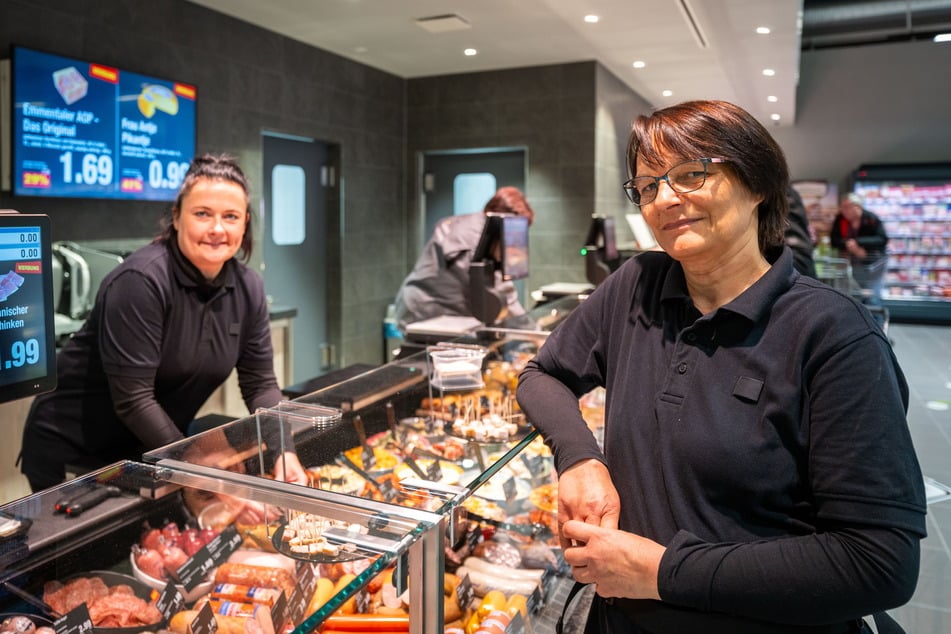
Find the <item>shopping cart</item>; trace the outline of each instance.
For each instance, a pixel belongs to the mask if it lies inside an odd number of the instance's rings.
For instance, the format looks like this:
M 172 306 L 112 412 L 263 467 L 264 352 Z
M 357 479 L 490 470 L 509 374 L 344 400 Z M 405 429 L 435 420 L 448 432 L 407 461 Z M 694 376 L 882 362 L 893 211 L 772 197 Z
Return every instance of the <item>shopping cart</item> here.
M 817 278 L 828 285 L 849 295 L 861 302 L 871 313 L 882 328 L 883 332 L 887 335 L 889 320 L 889 313 L 886 307 L 870 303 L 873 292 L 860 284 L 853 275 L 853 269 L 850 260 L 842 258 L 827 257 L 823 256 L 815 259 Z M 870 263 L 862 273 L 866 276 L 872 276 L 882 273 L 886 262 L 885 258 L 880 258 Z

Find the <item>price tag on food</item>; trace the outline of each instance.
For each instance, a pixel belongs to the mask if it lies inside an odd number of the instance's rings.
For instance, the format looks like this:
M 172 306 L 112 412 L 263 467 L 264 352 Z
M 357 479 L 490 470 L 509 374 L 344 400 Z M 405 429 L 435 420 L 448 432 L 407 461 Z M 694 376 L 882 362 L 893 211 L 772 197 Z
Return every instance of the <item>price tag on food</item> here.
M 533 488 L 548 481 L 548 471 L 545 459 L 541 456 L 530 456 L 522 455 L 521 458 L 528 471 Z
M 271 608 L 271 619 L 274 626 L 275 632 L 283 632 L 285 623 L 287 623 L 290 617 L 290 608 L 285 594 L 282 590 L 277 600 Z
M 439 460 L 434 459 L 427 465 L 426 472 L 427 480 L 434 482 L 438 482 L 442 480 L 443 475 L 441 465 Z
M 156 606 L 166 620 L 170 620 L 171 616 L 183 610 L 186 603 L 185 598 L 177 588 L 173 581 L 169 581 L 164 588 L 156 602 Z
M 190 624 L 190 634 L 215 634 L 218 629 L 218 624 L 215 618 L 215 613 L 207 601 Z
M 316 565 L 315 563 L 301 561 L 297 567 L 297 585 L 301 588 L 302 592 L 308 596 L 312 595 L 316 587 L 319 577 Z
M 376 461 L 375 454 L 372 447 L 365 445 L 363 445 L 361 452 L 362 467 L 366 471 L 372 471 L 376 465 Z
M 464 612 L 467 610 L 474 596 L 474 589 L 468 574 L 465 574 L 460 581 L 456 589 L 458 607 Z
M 363 614 L 370 612 L 372 597 L 369 591 L 365 588 L 363 588 L 354 595 L 354 604 L 356 613 Z
M 293 591 L 289 603 L 289 613 L 290 617 L 295 623 L 300 621 L 305 615 L 306 611 L 313 593 L 306 593 L 299 584 Z
M 526 623 L 521 611 L 516 611 L 508 625 L 506 626 L 505 633 L 508 634 L 524 634 L 526 630 Z
M 378 484 L 383 501 L 387 502 L 391 502 L 398 496 L 398 492 L 393 485 L 392 481 L 384 477 Z
M 517 484 L 514 477 L 510 477 L 504 481 L 502 487 L 505 501 L 510 504 L 517 496 Z
M 233 525 L 227 527 L 207 544 L 203 546 L 176 571 L 176 575 L 186 590 L 190 591 L 205 580 L 208 576 L 211 570 L 227 560 L 243 541 Z
M 92 632 L 93 626 L 86 603 L 83 603 L 78 606 L 61 617 L 54 622 L 54 629 L 57 634 L 88 634 Z

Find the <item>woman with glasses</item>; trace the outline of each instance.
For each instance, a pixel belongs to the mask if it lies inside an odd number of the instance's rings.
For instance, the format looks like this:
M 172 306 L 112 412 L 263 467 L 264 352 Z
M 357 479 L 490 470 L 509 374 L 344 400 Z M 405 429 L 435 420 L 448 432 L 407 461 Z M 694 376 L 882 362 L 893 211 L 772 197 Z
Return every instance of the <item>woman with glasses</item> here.
M 919 540 L 926 534 L 923 480 L 906 423 L 907 384 L 888 343 L 868 312 L 851 298 L 795 271 L 791 250 L 783 245 L 787 208 L 788 171 L 782 151 L 763 126 L 744 110 L 723 101 L 694 101 L 666 108 L 635 120 L 627 153 L 631 179 L 622 187 L 649 224 L 664 252 L 646 252 L 626 262 L 556 329 L 519 378 L 518 400 L 553 450 L 559 473 L 559 537 L 577 582 L 594 584 L 596 592 L 588 623 L 595 632 L 842 632 L 861 632 L 863 616 L 901 605 L 912 596 L 918 576 Z M 599 385 L 606 388 L 606 423 L 602 450 L 588 429 L 578 409 L 578 398 Z

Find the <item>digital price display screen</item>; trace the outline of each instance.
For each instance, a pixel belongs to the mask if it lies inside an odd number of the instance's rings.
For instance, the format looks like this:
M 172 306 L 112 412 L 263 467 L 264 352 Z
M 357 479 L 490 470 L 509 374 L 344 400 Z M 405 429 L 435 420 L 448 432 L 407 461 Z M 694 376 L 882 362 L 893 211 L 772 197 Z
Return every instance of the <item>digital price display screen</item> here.
M 195 152 L 196 138 L 197 90 L 193 86 L 146 76 L 102 64 L 87 62 L 14 46 L 12 69 L 13 112 L 12 116 L 13 194 L 24 196 L 73 197 L 170 201 L 174 199 Z
M 51 390 L 56 386 L 56 360 L 52 290 L 52 256 L 49 218 L 44 215 L 32 215 L 2 212 L 0 216 L 0 402 L 7 401 Z

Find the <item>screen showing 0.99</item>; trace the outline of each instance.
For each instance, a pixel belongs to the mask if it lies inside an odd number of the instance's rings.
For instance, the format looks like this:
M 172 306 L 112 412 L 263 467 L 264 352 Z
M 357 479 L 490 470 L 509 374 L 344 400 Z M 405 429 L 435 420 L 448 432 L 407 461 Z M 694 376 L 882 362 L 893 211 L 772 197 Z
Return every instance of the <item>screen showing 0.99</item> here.
M 153 78 L 101 64 L 77 60 L 15 46 L 13 53 L 13 191 L 16 195 L 33 196 L 131 199 L 173 201 L 195 152 L 197 90 L 191 85 Z
M 55 349 L 52 312 L 51 249 L 49 242 L 49 219 L 45 216 L 10 214 L 2 213 L 0 217 L 0 402 L 49 390 L 55 386 Z

